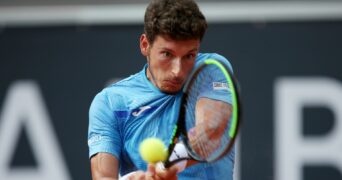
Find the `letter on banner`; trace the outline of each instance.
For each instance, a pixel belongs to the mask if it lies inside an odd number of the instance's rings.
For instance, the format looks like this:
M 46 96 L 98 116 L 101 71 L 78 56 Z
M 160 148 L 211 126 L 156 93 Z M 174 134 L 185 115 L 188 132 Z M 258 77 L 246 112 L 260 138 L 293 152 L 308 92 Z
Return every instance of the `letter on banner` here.
M 59 146 L 45 105 L 37 84 L 32 81 L 18 81 L 11 85 L 5 98 L 0 116 L 0 179 L 7 180 L 60 180 L 71 180 Z M 13 157 L 20 133 L 23 127 L 26 129 L 32 151 L 37 163 L 37 167 L 14 167 L 11 169 L 10 164 Z
M 276 80 L 275 87 L 275 147 L 276 153 L 275 160 L 276 170 L 275 174 L 276 180 L 299 180 L 303 177 L 302 170 L 305 165 L 325 165 L 333 167 L 342 172 L 342 84 L 338 81 L 334 79 L 321 77 L 311 78 L 292 78 L 281 78 Z M 317 137 L 304 137 L 302 131 L 303 120 L 302 111 L 305 106 L 317 106 L 329 108 L 334 113 L 335 121 L 333 128 L 327 134 Z

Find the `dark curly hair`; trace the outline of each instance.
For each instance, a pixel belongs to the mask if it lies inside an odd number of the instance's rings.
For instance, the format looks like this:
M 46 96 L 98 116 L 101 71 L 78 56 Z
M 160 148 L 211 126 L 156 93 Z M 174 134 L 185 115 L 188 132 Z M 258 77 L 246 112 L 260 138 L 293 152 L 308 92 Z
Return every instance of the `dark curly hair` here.
M 199 9 L 198 5 L 192 0 L 152 0 L 148 6 L 145 13 L 144 22 L 144 32 L 146 35 L 149 42 L 153 43 L 157 35 L 165 35 L 173 39 L 177 40 L 202 39 L 204 35 L 207 28 L 207 24 L 206 20 L 204 16 Z

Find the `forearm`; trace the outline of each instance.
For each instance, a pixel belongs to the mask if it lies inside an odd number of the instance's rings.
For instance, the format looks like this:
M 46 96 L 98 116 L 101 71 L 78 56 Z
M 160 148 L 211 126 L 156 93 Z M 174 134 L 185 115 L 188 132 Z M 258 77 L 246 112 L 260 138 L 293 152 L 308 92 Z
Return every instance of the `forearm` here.
M 91 158 L 91 165 L 92 179 L 95 180 L 118 180 L 118 167 L 119 165 L 117 159 L 113 156 L 109 154 L 105 153 L 98 153 L 98 154 Z
M 92 180 L 118 180 L 118 178 L 104 177 L 96 177 L 94 178 L 93 176 Z
M 92 180 L 118 180 L 119 178 L 118 177 L 114 177 L 106 176 L 105 174 L 101 173 L 92 173 Z

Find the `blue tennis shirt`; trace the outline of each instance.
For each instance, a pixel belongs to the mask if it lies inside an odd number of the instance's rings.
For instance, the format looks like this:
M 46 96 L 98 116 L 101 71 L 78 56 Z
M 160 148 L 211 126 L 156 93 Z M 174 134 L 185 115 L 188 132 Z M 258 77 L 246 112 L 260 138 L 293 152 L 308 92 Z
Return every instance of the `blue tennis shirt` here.
M 130 172 L 138 170 L 147 170 L 147 165 L 142 159 L 139 154 L 139 145 L 145 138 L 152 137 L 157 137 L 162 140 L 168 146 L 172 135 L 173 129 L 178 117 L 180 104 L 182 93 L 172 94 L 166 94 L 162 92 L 149 81 L 146 76 L 146 71 L 147 65 L 140 71 L 140 72 L 113 84 L 105 88 L 95 96 L 89 110 L 89 126 L 88 135 L 89 157 L 101 152 L 109 153 L 116 157 L 119 161 L 120 166 L 119 171 L 122 176 Z M 235 151 L 233 150 L 221 159 L 212 163 L 199 163 L 187 168 L 177 175 L 180 180 L 192 179 L 202 179 L 232 180 L 233 174 Z M 210 58 L 215 59 L 227 64 L 231 69 L 231 66 L 227 59 L 217 54 L 206 53 L 197 55 L 195 66 L 204 60 Z

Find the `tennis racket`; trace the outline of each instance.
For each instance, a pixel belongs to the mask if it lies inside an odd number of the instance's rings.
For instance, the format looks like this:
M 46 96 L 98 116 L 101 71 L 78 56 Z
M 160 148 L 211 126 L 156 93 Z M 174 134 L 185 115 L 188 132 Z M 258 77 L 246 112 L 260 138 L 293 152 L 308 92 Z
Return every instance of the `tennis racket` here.
M 207 59 L 193 70 L 184 86 L 179 115 L 178 120 L 173 132 L 168 149 L 168 158 L 163 164 L 165 169 L 183 160 L 194 160 L 200 162 L 212 162 L 218 160 L 229 152 L 232 148 L 238 132 L 241 116 L 241 111 L 238 85 L 236 80 L 232 73 L 226 64 L 214 59 Z M 180 152 L 176 152 L 183 148 L 177 148 L 176 144 L 181 144 L 186 148 L 186 156 Z

